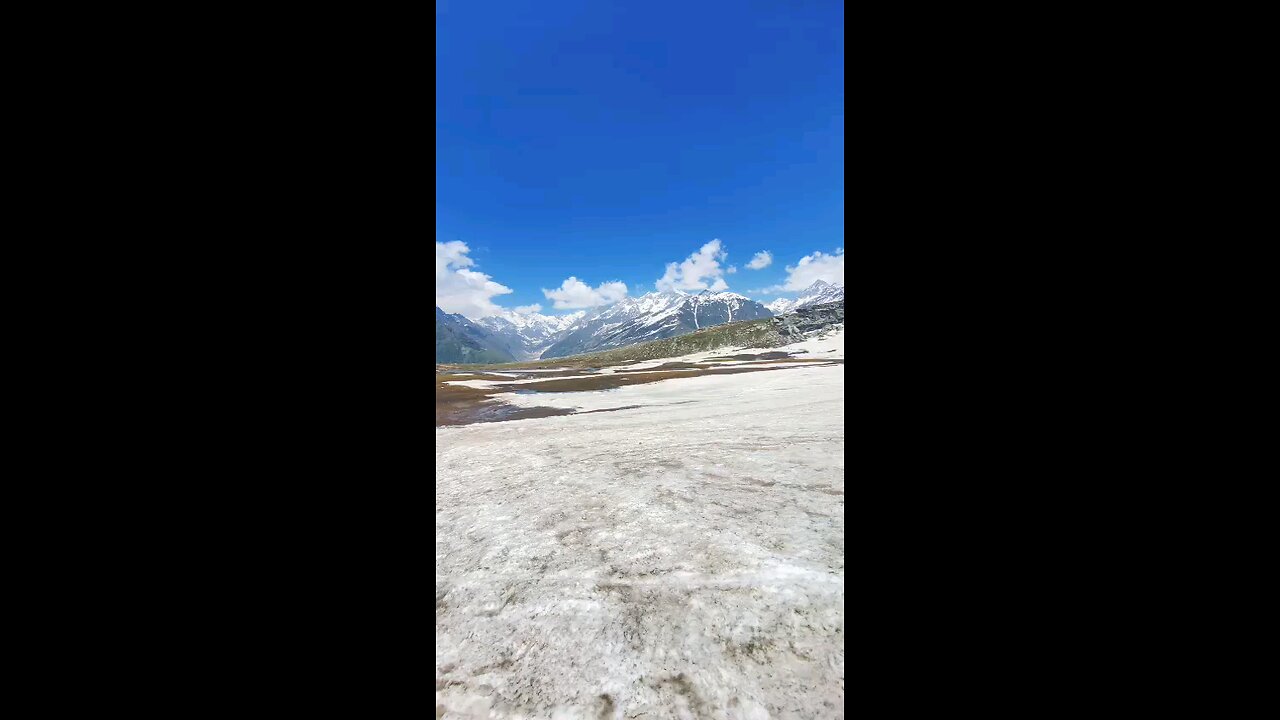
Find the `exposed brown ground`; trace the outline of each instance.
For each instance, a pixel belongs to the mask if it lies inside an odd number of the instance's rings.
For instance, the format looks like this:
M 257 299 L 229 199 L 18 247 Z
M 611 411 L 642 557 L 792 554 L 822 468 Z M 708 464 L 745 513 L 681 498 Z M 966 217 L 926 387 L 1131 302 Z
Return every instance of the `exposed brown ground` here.
M 748 354 L 719 358 L 711 358 L 711 360 L 735 360 L 742 361 L 736 366 L 756 364 L 770 364 L 782 361 L 800 363 L 813 363 L 834 362 L 830 359 L 793 357 L 785 353 L 778 353 L 773 352 L 757 355 Z M 677 362 L 669 362 L 658 366 L 647 368 L 617 369 L 615 373 L 637 373 L 657 371 L 685 369 L 706 369 L 722 367 L 716 364 L 705 362 L 699 363 Z M 548 373 L 539 375 L 545 377 L 554 376 Z
M 791 357 L 765 360 L 756 360 L 742 361 L 731 367 L 737 367 L 764 364 L 775 364 L 780 362 L 795 363 L 842 363 L 844 359 L 824 358 L 800 358 Z
M 500 375 L 477 370 L 436 370 L 440 374 L 447 374 L 447 380 L 467 380 L 476 379 L 496 381 L 507 381 L 515 379 L 536 379 L 566 377 L 573 377 L 591 373 L 592 369 L 584 368 L 568 368 L 550 372 L 522 372 L 518 369 L 495 371 L 505 373 Z
M 629 373 L 595 374 L 550 380 L 533 384 L 503 383 L 493 386 L 500 391 L 530 390 L 536 392 L 567 392 L 607 390 L 629 385 L 649 383 L 675 378 L 699 377 L 706 375 L 721 375 L 784 370 L 788 368 L 764 367 L 746 367 L 736 366 L 723 368 L 708 368 L 692 372 L 675 370 L 657 371 L 652 370 Z
M 790 353 L 782 351 L 771 351 L 769 352 L 754 354 L 742 354 L 730 356 L 721 356 L 709 358 L 711 360 L 750 360 L 771 361 L 787 359 L 794 359 Z
M 585 369 L 568 369 L 553 372 L 521 373 L 517 371 L 512 371 L 508 374 L 518 375 L 518 379 L 533 379 L 569 377 L 574 377 L 591 373 Z M 498 376 L 490 379 L 501 380 L 511 380 L 512 378 Z
M 714 365 L 702 363 L 671 362 L 650 368 L 628 369 L 619 369 L 614 371 L 618 373 L 631 373 L 683 369 L 704 369 L 714 367 Z
M 489 422 L 570 414 L 572 410 L 552 408 L 520 408 L 508 404 L 490 400 L 490 396 L 502 392 L 494 388 L 477 388 L 445 383 L 445 380 L 494 379 L 491 377 L 436 374 L 435 405 L 436 426 L 470 424 L 476 422 Z
M 675 362 L 653 368 L 622 370 L 609 374 L 589 373 L 582 369 L 553 373 L 519 374 L 521 378 L 552 378 L 535 383 L 499 382 L 487 388 L 476 388 L 451 384 L 445 381 L 509 379 L 480 372 L 461 374 L 454 371 L 436 372 L 436 426 L 456 425 L 572 414 L 573 410 L 547 407 L 518 407 L 494 400 L 493 396 L 510 392 L 572 392 L 610 390 L 625 386 L 650 383 L 675 378 L 736 374 L 790 369 L 785 367 L 745 367 L 751 364 L 776 362 L 776 359 L 762 359 L 736 366 L 720 367 L 706 364 Z M 806 360 L 821 365 L 843 364 L 843 360 Z M 612 410 L 628 409 L 640 406 L 629 406 Z M 749 356 L 738 356 L 744 359 L 755 357 Z

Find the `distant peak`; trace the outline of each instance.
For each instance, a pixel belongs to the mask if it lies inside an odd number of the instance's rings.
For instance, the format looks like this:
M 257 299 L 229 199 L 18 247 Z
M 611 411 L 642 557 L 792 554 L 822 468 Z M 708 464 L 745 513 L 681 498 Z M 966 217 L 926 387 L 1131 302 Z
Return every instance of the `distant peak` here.
M 729 300 L 733 299 L 744 300 L 749 300 L 751 299 L 741 294 L 726 290 L 722 291 L 714 291 L 706 290 L 698 294 L 697 297 L 705 298 L 711 300 Z

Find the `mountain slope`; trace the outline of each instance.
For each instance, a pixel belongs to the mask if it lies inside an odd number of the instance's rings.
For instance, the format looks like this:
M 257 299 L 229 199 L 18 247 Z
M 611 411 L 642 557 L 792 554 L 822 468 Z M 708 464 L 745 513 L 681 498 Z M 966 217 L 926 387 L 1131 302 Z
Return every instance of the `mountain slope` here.
M 816 280 L 795 299 L 779 298 L 765 306 L 776 315 L 808 307 L 844 301 L 844 289 L 843 285 L 828 283 L 822 280 Z
M 551 316 L 534 313 L 523 315 L 509 312 L 499 315 L 482 318 L 475 323 L 489 331 L 509 348 L 518 359 L 536 359 L 565 332 L 585 316 L 585 310 L 562 316 Z
M 779 298 L 765 305 L 775 316 L 790 311 L 795 303 L 795 299 Z
M 772 314 L 763 305 L 735 293 L 704 291 L 695 295 L 668 291 L 650 293 L 638 298 L 628 298 L 594 315 L 586 317 L 545 350 L 540 357 L 544 359 L 622 347 L 648 341 L 682 335 L 701 329 L 735 321 L 769 318 Z
M 436 344 L 436 363 L 495 363 L 515 360 L 514 354 L 500 339 L 461 315 L 445 313 L 437 306 L 435 322 Z

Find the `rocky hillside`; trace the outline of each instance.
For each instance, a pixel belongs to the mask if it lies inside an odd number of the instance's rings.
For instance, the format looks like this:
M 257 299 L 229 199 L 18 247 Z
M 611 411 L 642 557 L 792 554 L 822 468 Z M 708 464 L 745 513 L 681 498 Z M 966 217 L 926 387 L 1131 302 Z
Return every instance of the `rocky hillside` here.
M 841 301 L 818 305 L 814 305 L 773 318 L 771 322 L 772 330 L 786 343 L 799 341 L 806 336 L 844 322 L 844 302 Z

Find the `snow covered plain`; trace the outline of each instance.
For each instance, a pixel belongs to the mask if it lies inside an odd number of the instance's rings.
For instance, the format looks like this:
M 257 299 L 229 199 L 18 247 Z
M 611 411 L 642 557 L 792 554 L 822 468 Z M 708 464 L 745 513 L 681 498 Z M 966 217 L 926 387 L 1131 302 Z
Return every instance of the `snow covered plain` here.
M 436 605 L 436 713 L 438 718 L 829 718 L 842 716 L 844 692 L 844 477 L 843 366 L 786 368 L 745 374 L 679 378 L 597 392 L 502 395 L 509 402 L 605 412 L 437 428 Z M 808 351 L 804 358 L 843 358 L 843 331 L 780 349 Z M 665 360 L 691 362 L 754 350 L 724 350 Z

